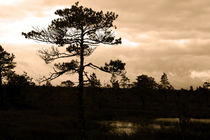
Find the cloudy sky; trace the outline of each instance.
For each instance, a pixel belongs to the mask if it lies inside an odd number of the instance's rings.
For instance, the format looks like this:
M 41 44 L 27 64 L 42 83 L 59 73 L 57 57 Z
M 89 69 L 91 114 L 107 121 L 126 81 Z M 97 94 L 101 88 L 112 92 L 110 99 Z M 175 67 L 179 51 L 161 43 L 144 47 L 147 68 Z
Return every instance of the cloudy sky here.
M 118 27 L 117 31 L 117 35 L 123 38 L 123 45 L 107 47 L 102 46 L 97 48 L 95 52 L 87 60 L 99 65 L 111 59 L 122 59 L 126 64 L 127 76 L 134 82 L 137 75 L 146 74 L 153 77 L 158 83 L 163 72 L 168 73 L 168 79 L 175 88 L 188 88 L 191 84 L 195 87 L 201 85 L 205 81 L 210 81 L 210 0 L 134 0 L 130 1 L 126 0 L 80 0 L 81 5 L 92 8 L 96 10 L 111 11 L 116 12 L 119 16 L 115 23 Z M 52 69 L 52 65 L 46 65 L 38 56 L 37 50 L 50 45 L 48 45 L 30 40 L 26 40 L 21 34 L 21 32 L 28 32 L 34 27 L 47 27 L 51 20 L 55 18 L 54 11 L 60 8 L 69 7 L 76 1 L 72 0 L 0 0 L 0 43 L 7 51 L 15 54 L 17 63 L 16 72 L 21 73 L 26 72 L 35 79 L 48 74 Z M 104 82 L 108 81 L 108 75 L 97 72 L 98 76 Z M 61 82 L 62 78 L 54 81 L 55 84 Z M 75 78 L 76 77 L 68 76 L 69 77 Z

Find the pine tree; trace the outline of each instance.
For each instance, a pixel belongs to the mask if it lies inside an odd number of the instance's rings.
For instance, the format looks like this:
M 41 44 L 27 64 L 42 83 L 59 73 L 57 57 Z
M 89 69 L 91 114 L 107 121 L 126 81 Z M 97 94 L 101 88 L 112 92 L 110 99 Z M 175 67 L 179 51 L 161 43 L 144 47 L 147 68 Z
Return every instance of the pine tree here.
M 113 31 L 117 27 L 112 23 L 119 17 L 113 12 L 108 12 L 104 13 L 103 11 L 94 11 L 93 9 L 80 6 L 78 1 L 70 8 L 56 10 L 55 14 L 59 16 L 59 18 L 53 20 L 47 29 L 41 29 L 37 28 L 27 33 L 22 33 L 25 37 L 25 38 L 47 43 L 50 44 L 57 45 L 58 47 L 53 47 L 48 50 L 41 50 L 40 53 L 41 58 L 47 63 L 51 62 L 56 59 L 73 57 L 79 58 L 79 60 L 73 58 L 70 62 L 66 62 L 54 64 L 54 72 L 46 80 L 52 80 L 66 73 L 75 74 L 73 73 L 78 73 L 79 87 L 79 94 L 78 98 L 80 107 L 79 110 L 79 117 L 83 126 L 82 131 L 84 131 L 84 112 L 83 95 L 84 79 L 83 75 L 85 72 L 85 68 L 89 67 L 111 73 L 113 72 L 118 73 L 125 69 L 124 68 L 125 64 L 120 61 L 110 61 L 110 63 L 105 63 L 104 67 L 97 66 L 92 63 L 85 63 L 85 57 L 89 56 L 93 53 L 97 46 L 104 44 L 109 45 L 115 45 L 121 43 L 121 38 L 116 38 Z M 66 52 L 60 52 L 58 48 L 59 47 L 66 47 Z M 80 135 L 83 137 L 83 134 Z
M 164 73 L 163 74 L 161 77 L 160 85 L 160 89 L 163 89 L 170 90 L 174 89 L 172 85 L 170 84 L 168 80 L 167 75 L 168 74 Z
M 89 77 L 87 74 L 86 72 L 87 83 L 88 81 L 87 86 L 92 87 L 101 87 L 101 82 L 100 81 L 97 77 L 95 73 L 92 73 Z
M 138 81 L 134 82 L 135 87 L 136 87 L 144 89 L 157 89 L 157 87 L 158 85 L 153 77 L 149 77 L 149 76 L 143 74 L 139 76 L 137 76 L 136 80 Z
M 110 82 L 112 86 L 112 88 L 116 89 L 120 88 L 120 84 L 118 79 L 117 81 L 117 78 L 115 74 L 112 74 L 110 81 Z
M 130 86 L 130 80 L 126 75 L 126 73 L 122 73 L 124 74 L 121 74 L 120 86 L 123 88 L 129 88 Z
M 12 60 L 14 60 L 14 55 L 9 53 L 5 51 L 1 45 L 0 46 L 0 88 L 2 85 L 2 81 L 3 77 L 4 77 L 8 76 L 11 72 L 13 68 L 14 68 L 16 63 Z

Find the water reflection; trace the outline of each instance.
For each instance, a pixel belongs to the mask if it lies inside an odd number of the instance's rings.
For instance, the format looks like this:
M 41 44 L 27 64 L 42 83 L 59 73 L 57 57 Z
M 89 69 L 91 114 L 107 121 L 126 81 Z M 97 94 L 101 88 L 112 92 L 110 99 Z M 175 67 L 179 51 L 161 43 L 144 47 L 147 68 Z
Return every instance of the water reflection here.
M 153 121 L 160 122 L 178 122 L 179 120 L 179 118 L 158 118 Z
M 156 121 L 154 122 L 179 122 L 179 118 L 158 118 L 154 120 Z M 205 123 L 210 123 L 210 119 L 204 119 L 190 118 L 190 122 L 194 122 Z
M 120 135 L 124 135 L 124 134 L 128 135 L 132 135 L 139 131 L 147 129 L 156 130 L 166 129 L 170 129 L 175 127 L 175 124 L 179 122 L 179 118 L 157 118 L 145 124 L 146 123 L 138 122 L 120 121 L 106 121 L 102 122 L 102 125 L 105 125 L 109 127 L 110 129 L 110 133 L 112 133 Z M 210 123 L 210 119 L 199 119 L 192 118 L 191 117 L 190 122 L 209 123 Z
M 139 124 L 131 122 L 119 121 L 104 121 L 102 124 L 110 127 L 111 128 L 110 133 L 114 133 L 120 135 L 126 134 L 127 135 L 131 135 L 136 133 L 138 125 Z

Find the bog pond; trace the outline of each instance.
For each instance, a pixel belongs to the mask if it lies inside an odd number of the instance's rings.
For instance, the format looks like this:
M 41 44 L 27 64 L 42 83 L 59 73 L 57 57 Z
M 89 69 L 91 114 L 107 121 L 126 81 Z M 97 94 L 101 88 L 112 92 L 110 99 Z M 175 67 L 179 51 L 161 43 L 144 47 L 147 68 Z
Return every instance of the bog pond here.
M 180 121 L 179 118 L 159 118 L 155 119 L 148 119 L 136 122 L 126 121 L 106 121 L 100 122 L 100 124 L 106 126 L 110 128 L 110 131 L 108 132 L 115 134 L 122 135 L 126 134 L 127 135 L 132 135 L 140 131 L 150 130 L 151 131 L 160 130 L 175 129 L 180 126 L 179 125 Z M 191 118 L 189 122 L 191 123 L 208 124 L 210 125 L 210 119 L 201 119 Z

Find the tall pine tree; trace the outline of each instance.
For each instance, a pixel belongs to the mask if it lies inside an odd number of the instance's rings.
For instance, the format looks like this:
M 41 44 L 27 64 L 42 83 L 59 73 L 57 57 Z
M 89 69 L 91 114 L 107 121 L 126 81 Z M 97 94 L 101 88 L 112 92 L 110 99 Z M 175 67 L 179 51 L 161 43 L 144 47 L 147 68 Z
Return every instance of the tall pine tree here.
M 70 74 L 78 73 L 79 87 L 79 101 L 80 107 L 79 109 L 80 113 L 79 117 L 82 123 L 82 131 L 84 131 L 84 111 L 83 96 L 84 78 L 85 68 L 89 67 L 111 73 L 115 72 L 118 73 L 125 69 L 124 68 L 125 64 L 120 61 L 110 61 L 110 63 L 106 63 L 104 67 L 97 66 L 92 63 L 85 63 L 85 57 L 90 56 L 96 48 L 98 46 L 103 44 L 110 45 L 115 45 L 121 43 L 121 38 L 116 38 L 113 31 L 117 27 L 112 23 L 117 19 L 118 15 L 113 12 L 94 11 L 93 9 L 79 6 L 79 2 L 77 2 L 69 8 L 62 9 L 56 10 L 55 14 L 60 17 L 53 20 L 47 29 L 41 29 L 37 28 L 27 33 L 21 33 L 28 39 L 32 39 L 40 42 L 44 42 L 49 44 L 53 44 L 59 46 L 57 47 L 52 47 L 50 50 L 41 50 L 40 53 L 41 56 L 45 61 L 47 63 L 51 62 L 56 59 L 73 57 L 74 59 L 68 62 L 54 64 L 55 68 L 54 69 L 55 72 L 50 75 L 46 80 L 51 80 L 56 78 L 65 73 L 72 73 Z M 66 52 L 60 52 L 58 48 L 60 47 L 65 47 Z M 83 137 L 83 134 L 80 135 Z

